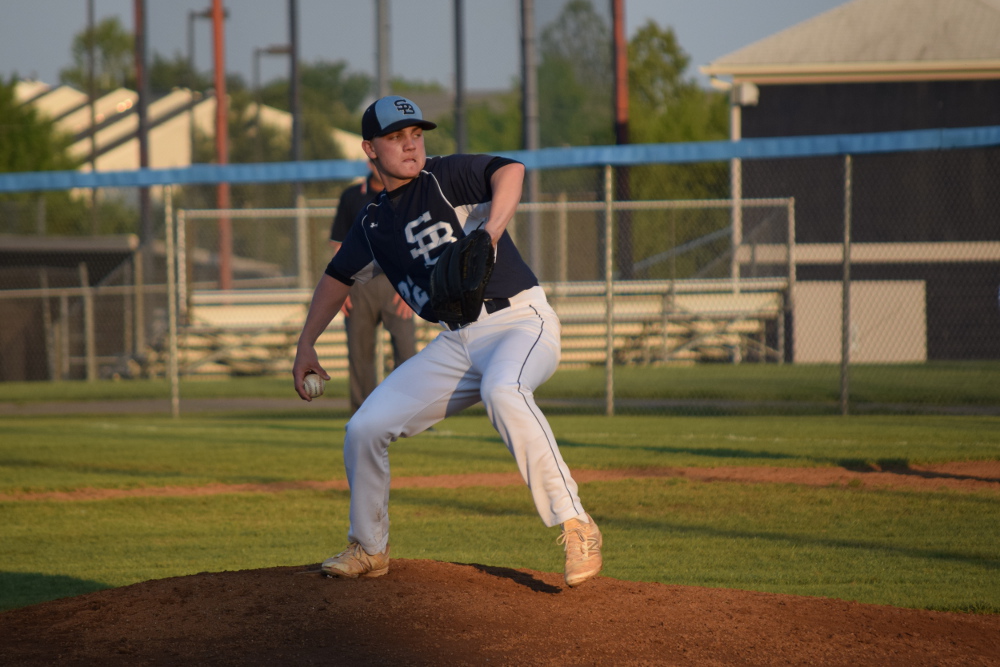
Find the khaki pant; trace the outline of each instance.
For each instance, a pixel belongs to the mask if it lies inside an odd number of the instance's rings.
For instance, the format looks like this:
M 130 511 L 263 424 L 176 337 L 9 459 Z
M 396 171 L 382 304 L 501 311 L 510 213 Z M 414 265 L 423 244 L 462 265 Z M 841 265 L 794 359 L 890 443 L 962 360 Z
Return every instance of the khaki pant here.
M 396 293 L 383 273 L 365 283 L 353 286 L 350 293 L 352 305 L 350 317 L 345 318 L 348 350 L 351 412 L 356 412 L 366 398 L 375 389 L 377 382 L 375 352 L 377 327 L 380 322 L 390 334 L 393 348 L 394 369 L 415 354 L 415 327 L 413 318 L 403 318 L 397 315 L 393 299 Z

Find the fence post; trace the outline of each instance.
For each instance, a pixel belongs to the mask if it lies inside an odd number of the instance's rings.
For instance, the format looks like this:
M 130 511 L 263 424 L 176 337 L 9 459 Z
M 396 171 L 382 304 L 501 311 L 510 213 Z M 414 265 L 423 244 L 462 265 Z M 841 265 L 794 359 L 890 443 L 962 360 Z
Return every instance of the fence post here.
M 844 220 L 843 253 L 842 306 L 842 341 L 840 402 L 841 406 L 841 413 L 845 416 L 849 414 L 849 376 L 850 354 L 850 331 L 851 319 L 850 315 L 851 269 L 851 219 L 852 197 L 852 158 L 850 154 L 845 156 L 844 169 Z
M 145 278 L 144 257 L 149 252 L 148 247 L 143 246 L 133 253 L 134 277 L 134 303 L 135 325 L 134 354 L 138 357 L 143 356 L 146 344 L 145 325 Z
M 122 350 L 126 355 L 131 357 L 134 349 L 134 318 L 132 298 L 128 290 L 128 286 L 133 280 L 133 266 L 131 261 L 123 265 L 123 289 L 121 294 L 122 302 L 123 338 Z M 135 251 L 133 248 L 133 256 Z
M 177 278 L 178 310 L 178 318 L 182 321 L 187 322 L 188 302 L 188 269 L 186 233 L 186 209 L 177 209 L 176 214 L 177 264 L 176 263 Z
M 57 374 L 57 363 L 56 338 L 54 330 L 50 308 L 50 294 L 47 268 L 43 267 L 40 270 L 40 278 L 42 290 L 42 315 L 47 362 L 48 375 L 50 381 L 58 379 Z
M 300 192 L 296 198 L 296 228 L 297 250 L 298 280 L 298 286 L 303 289 L 308 289 L 313 282 L 310 275 L 308 221 L 308 215 L 305 196 Z
M 95 346 L 94 313 L 93 294 L 89 282 L 89 275 L 87 266 L 85 262 L 81 262 L 78 266 L 82 293 L 84 316 L 85 364 L 87 381 L 96 381 L 97 375 Z
M 179 418 L 179 384 L 178 361 L 177 328 L 177 261 L 175 243 L 175 231 L 173 211 L 173 186 L 168 185 L 164 189 L 165 236 L 167 277 L 166 281 L 168 308 L 168 372 L 171 390 L 171 414 L 174 419 Z
M 789 197 L 787 205 L 788 228 L 787 237 L 787 259 L 788 263 L 787 274 L 787 295 L 785 299 L 785 307 L 780 320 L 780 338 L 778 363 L 783 365 L 786 355 L 786 343 L 788 331 L 794 332 L 794 326 L 788 326 L 793 324 L 795 301 L 795 291 L 797 279 L 796 238 L 795 197 Z
M 562 190 L 558 195 L 557 225 L 558 241 L 558 254 L 559 252 L 558 264 L 557 283 L 564 284 L 568 279 L 568 222 L 567 193 Z
M 69 305 L 68 296 L 64 290 L 59 293 L 59 327 L 58 331 L 59 343 L 59 379 L 65 380 L 70 377 Z
M 606 415 L 614 416 L 614 327 L 613 304 L 614 300 L 613 265 L 613 255 L 612 251 L 613 237 L 613 169 L 611 165 L 605 165 L 605 193 L 604 260 L 606 327 Z

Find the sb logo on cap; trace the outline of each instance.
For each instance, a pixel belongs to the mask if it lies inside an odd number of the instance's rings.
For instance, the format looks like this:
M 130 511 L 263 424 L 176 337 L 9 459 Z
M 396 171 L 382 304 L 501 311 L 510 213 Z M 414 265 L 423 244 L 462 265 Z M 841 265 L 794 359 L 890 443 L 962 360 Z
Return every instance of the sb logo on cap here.
M 415 114 L 416 112 L 414 107 L 408 100 L 404 99 L 398 99 L 394 101 L 394 105 L 399 112 L 406 115 Z

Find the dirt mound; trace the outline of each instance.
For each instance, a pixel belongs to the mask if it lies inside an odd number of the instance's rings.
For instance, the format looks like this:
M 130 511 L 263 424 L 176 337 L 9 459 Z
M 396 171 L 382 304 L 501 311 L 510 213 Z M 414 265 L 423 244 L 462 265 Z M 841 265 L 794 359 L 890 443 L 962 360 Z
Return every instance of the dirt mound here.
M 307 665 L 311 664 L 406 665 L 452 664 L 583 665 L 724 665 L 741 664 L 1000 665 L 1000 617 L 939 613 L 860 604 L 838 600 L 630 582 L 601 577 L 577 589 L 566 589 L 559 574 L 430 561 L 394 560 L 387 576 L 371 580 L 336 580 L 318 575 L 317 565 L 195 575 L 152 581 L 0 613 L 0 665 L 98 664 L 159 665 Z

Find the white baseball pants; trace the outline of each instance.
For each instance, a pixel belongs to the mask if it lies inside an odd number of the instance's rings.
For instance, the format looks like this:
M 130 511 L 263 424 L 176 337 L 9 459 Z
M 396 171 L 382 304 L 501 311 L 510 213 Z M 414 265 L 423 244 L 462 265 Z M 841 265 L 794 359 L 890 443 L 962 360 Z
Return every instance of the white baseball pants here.
M 344 448 L 344 461 L 351 490 L 349 542 L 357 542 L 370 554 L 382 553 L 388 544 L 389 525 L 388 508 L 390 486 L 389 445 L 399 438 L 418 434 L 445 418 L 482 401 L 492 423 L 514 457 L 521 474 L 530 489 L 537 510 L 546 526 L 554 526 L 584 513 L 576 484 L 560 453 L 549 424 L 535 402 L 533 392 L 556 371 L 560 355 L 560 325 L 540 286 L 511 297 L 511 307 L 481 317 L 478 321 L 455 331 L 443 331 L 424 349 L 398 367 L 374 390 L 347 424 Z

